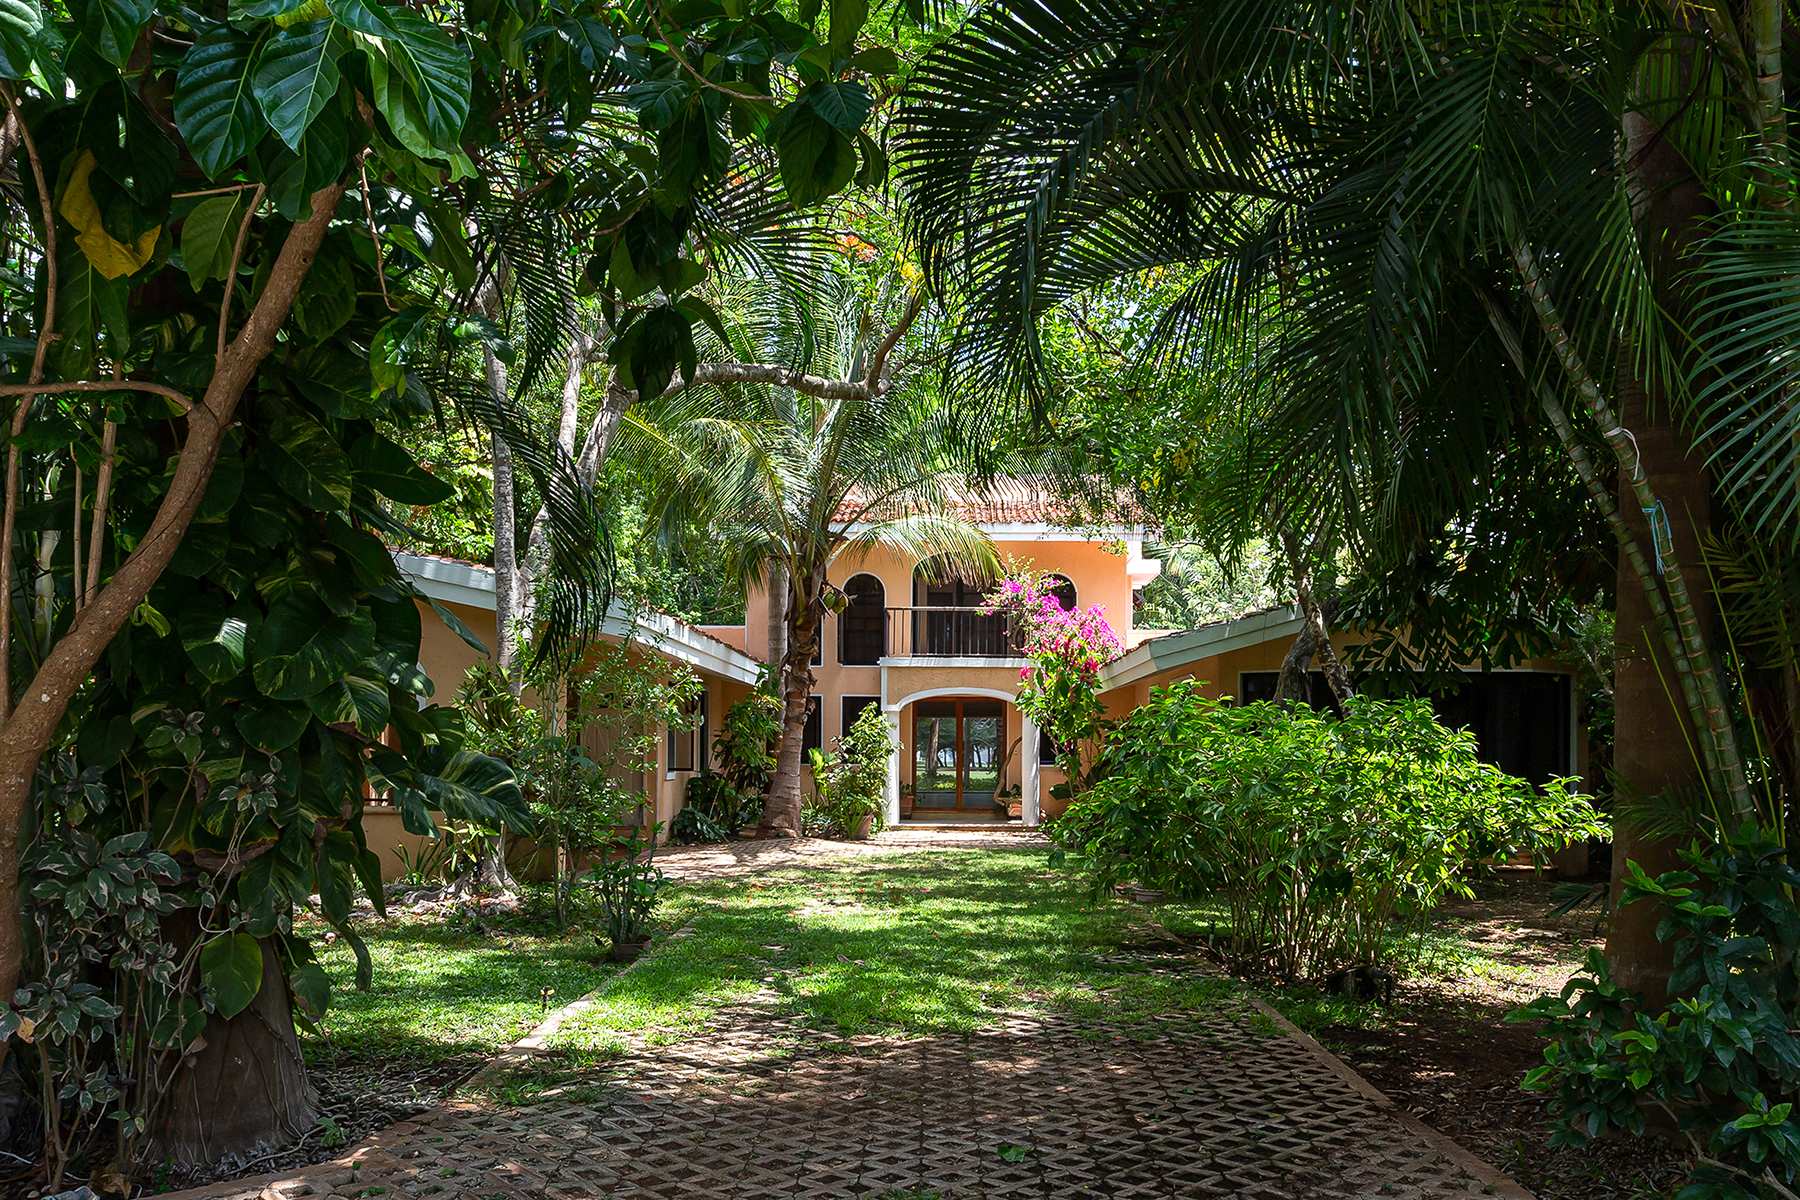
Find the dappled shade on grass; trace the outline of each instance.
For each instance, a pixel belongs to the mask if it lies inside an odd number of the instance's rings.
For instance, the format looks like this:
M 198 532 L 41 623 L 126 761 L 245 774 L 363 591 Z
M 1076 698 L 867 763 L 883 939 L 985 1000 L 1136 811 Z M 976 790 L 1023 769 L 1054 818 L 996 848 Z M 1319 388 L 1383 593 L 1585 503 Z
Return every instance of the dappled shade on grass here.
M 1201 1005 L 1234 991 L 1236 984 L 1219 979 L 1143 974 L 1141 963 L 1125 971 L 1098 960 L 1124 943 L 1151 940 L 1155 932 L 1144 910 L 1109 898 L 1093 899 L 1078 880 L 1048 870 L 1042 848 L 939 852 L 913 850 L 865 857 L 849 863 L 681 886 L 697 904 L 692 935 L 671 942 L 601 997 L 596 1007 L 561 1031 L 554 1045 L 592 1047 L 625 1033 L 649 1030 L 651 1038 L 679 1036 L 719 1007 L 768 987 L 785 997 L 784 1008 L 807 1016 L 812 1026 L 846 1036 L 864 1032 L 934 1034 L 966 1031 L 1009 1012 L 1106 1010 L 1114 1019 Z

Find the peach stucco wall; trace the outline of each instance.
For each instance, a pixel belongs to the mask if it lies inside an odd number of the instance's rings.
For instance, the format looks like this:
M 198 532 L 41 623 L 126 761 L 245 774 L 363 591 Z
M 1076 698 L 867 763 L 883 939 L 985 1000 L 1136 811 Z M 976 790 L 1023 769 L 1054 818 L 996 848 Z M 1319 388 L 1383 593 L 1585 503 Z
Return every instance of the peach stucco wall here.
M 1131 637 L 1132 591 L 1126 571 L 1127 559 L 1123 542 L 1084 541 L 1061 534 L 1041 539 L 998 541 L 995 549 L 1010 568 L 1050 571 L 1067 577 L 1075 588 L 1081 607 L 1103 606 L 1106 618 L 1123 640 Z M 881 696 L 881 667 L 841 665 L 838 661 L 838 618 L 827 613 L 821 635 L 822 662 L 814 666 L 814 692 L 823 702 L 823 736 L 827 744 L 840 734 L 843 696 Z M 858 559 L 847 556 L 834 563 L 827 578 L 841 588 L 855 575 L 870 574 L 881 580 L 888 608 L 912 605 L 915 561 L 878 547 Z M 766 662 L 768 655 L 768 598 L 763 588 L 753 586 L 747 597 L 744 627 L 706 627 L 706 631 Z M 991 668 L 931 668 L 950 672 L 937 686 L 956 686 L 959 681 L 976 687 L 977 673 Z M 910 686 L 901 693 L 890 680 L 889 696 L 895 698 L 923 688 Z M 1017 690 L 1017 668 L 1003 688 L 1009 696 Z
M 451 705 L 467 671 L 483 657 L 442 622 L 428 604 L 420 603 L 421 623 L 420 663 L 434 684 L 434 702 Z M 374 803 L 365 808 L 364 825 L 368 843 L 381 860 L 384 880 L 393 881 L 403 873 L 403 864 L 393 848 L 402 845 L 415 854 L 425 838 L 405 833 L 396 810 Z M 659 740 L 656 768 L 643 773 L 642 786 L 653 821 L 669 824 L 680 809 L 691 772 L 668 770 L 668 737 L 666 729 Z M 746 684 L 701 672 L 706 689 L 710 740 L 725 709 L 748 693 Z M 446 606 L 491 650 L 495 642 L 495 617 L 493 611 L 448 602 Z M 520 839 L 509 858 L 515 871 L 529 878 L 548 877 L 549 865 L 529 839 Z M 646 651 L 635 647 L 627 652 L 640 658 Z

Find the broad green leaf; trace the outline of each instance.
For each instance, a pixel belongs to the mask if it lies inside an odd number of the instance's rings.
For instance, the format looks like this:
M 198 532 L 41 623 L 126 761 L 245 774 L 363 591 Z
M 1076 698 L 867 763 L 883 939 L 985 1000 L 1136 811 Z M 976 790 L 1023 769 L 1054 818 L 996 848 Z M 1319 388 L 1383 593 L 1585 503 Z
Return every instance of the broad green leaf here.
M 296 298 L 294 312 L 296 322 L 308 337 L 322 341 L 330 337 L 346 324 L 354 313 L 357 301 L 357 282 L 352 263 L 341 253 L 322 253 L 309 272 Z
M 184 140 L 199 166 L 211 178 L 218 178 L 251 148 L 260 136 L 265 124 L 252 93 L 251 76 L 257 41 L 226 25 L 219 25 L 198 38 L 193 47 L 182 56 L 173 102 L 173 115 Z
M 32 38 L 43 26 L 42 13 L 38 6 L 28 0 L 0 0 L 0 34 L 16 36 L 22 40 Z
M 830 23 L 828 39 L 831 49 L 841 57 L 849 57 L 854 47 L 855 41 L 867 19 L 869 9 L 868 0 L 829 0 Z
M 345 676 L 373 650 L 376 629 L 372 616 L 362 609 L 344 617 L 334 616 L 310 597 L 294 594 L 275 603 L 254 642 L 253 680 L 263 695 L 276 700 L 307 699 Z
M 854 134 L 860 130 L 873 108 L 873 97 L 863 84 L 853 81 L 813 83 L 805 89 L 805 98 L 822 118 L 833 127 L 847 134 Z
M 227 606 L 223 597 L 203 593 L 188 600 L 177 616 L 177 626 L 183 647 L 198 670 L 211 682 L 223 682 L 237 676 L 243 669 L 261 617 L 255 606 L 246 600 Z
M 625 101 L 637 113 L 640 123 L 645 130 L 658 131 L 667 128 L 675 119 L 692 94 L 692 88 L 685 79 L 667 78 L 643 81 L 632 85 L 626 92 Z
M 873 75 L 892 75 L 899 70 L 899 60 L 897 54 L 891 49 L 879 46 L 866 48 L 854 55 L 850 60 L 849 67 Z
M 326 0 L 330 12 L 344 27 L 358 33 L 384 39 L 394 36 L 395 31 L 387 16 L 387 10 L 378 4 L 370 4 L 362 0 Z
M 95 47 L 107 61 L 122 69 L 127 66 L 139 40 L 139 32 L 155 10 L 154 0 L 92 0 L 100 16 L 99 37 Z
M 241 191 L 226 195 L 207 198 L 198 203 L 183 223 L 180 242 L 183 263 L 195 292 L 209 279 L 225 279 L 230 269 L 237 238 L 249 208 L 253 192 Z
M 404 504 L 425 506 L 439 503 L 455 494 L 453 486 L 420 467 L 404 448 L 377 433 L 369 432 L 358 439 L 350 448 L 350 459 L 357 481 L 392 500 Z
M 420 757 L 414 772 L 415 783 L 433 807 L 453 820 L 474 820 L 495 827 L 503 826 L 517 832 L 529 832 L 533 826 L 511 767 L 500 760 L 466 749 L 445 755 L 438 747 L 428 747 Z
M 350 674 L 331 683 L 321 691 L 307 697 L 306 702 L 313 714 L 326 723 L 350 723 L 366 736 L 377 737 L 389 722 L 390 710 L 386 680 L 373 680 Z
M 224 935 L 209 942 L 201 949 L 198 960 L 202 981 L 212 991 L 217 1013 L 227 1019 L 237 1016 L 249 1006 L 260 990 L 263 972 L 263 951 L 257 939 L 248 934 L 239 932 Z
M 270 125 L 291 150 L 299 151 L 302 136 L 337 92 L 340 77 L 337 61 L 343 47 L 335 20 L 323 20 L 279 31 L 264 47 L 252 78 L 255 97 Z
M 620 43 L 599 17 L 565 17 L 558 21 L 557 27 L 574 48 L 583 67 L 590 71 L 599 72 L 617 51 Z
M 788 117 L 777 143 L 779 171 L 790 200 L 798 209 L 808 207 L 842 190 L 853 178 L 858 165 L 854 145 L 846 134 L 829 124 L 808 104 L 798 101 L 782 114 Z
M 264 700 L 248 702 L 239 708 L 234 722 L 247 743 L 268 753 L 276 753 L 286 750 L 297 742 L 311 722 L 312 714 L 303 703 L 283 703 Z
M 408 72 L 429 134 L 444 150 L 456 149 L 469 112 L 471 84 L 471 62 L 466 48 L 451 40 L 446 31 L 408 7 L 396 7 L 385 11 L 397 32 L 397 44 L 410 65 Z
M 435 145 L 427 129 L 421 105 L 400 68 L 390 66 L 382 53 L 370 53 L 367 60 L 376 105 L 402 147 L 420 159 L 441 157 L 443 151 Z
M 277 483 L 297 500 L 320 513 L 350 508 L 352 495 L 352 466 L 349 458 L 324 427 L 301 414 L 284 414 L 275 419 L 260 445 L 264 452 L 263 457 Z
M 287 382 L 303 396 L 331 416 L 344 420 L 382 415 L 388 406 L 378 396 L 366 363 L 359 355 L 345 346 L 334 344 L 304 347 L 294 357 L 285 376 Z
M 467 289 L 474 287 L 477 278 L 476 267 L 456 212 L 441 201 L 432 200 L 425 203 L 424 208 L 434 236 L 433 244 L 427 256 L 432 263 L 449 272 L 458 288 Z
M 277 140 L 268 140 L 254 158 L 254 173 L 267 183 L 269 200 L 282 216 L 290 220 L 304 219 L 310 212 L 310 197 L 314 192 L 341 177 L 348 165 L 349 143 L 348 125 L 339 106 L 329 104 L 305 132 L 296 152 Z
M 316 962 L 301 963 L 290 975 L 289 982 L 291 991 L 301 1012 L 311 1021 L 315 1022 L 322 1018 L 329 1006 L 331 991 L 330 978 Z

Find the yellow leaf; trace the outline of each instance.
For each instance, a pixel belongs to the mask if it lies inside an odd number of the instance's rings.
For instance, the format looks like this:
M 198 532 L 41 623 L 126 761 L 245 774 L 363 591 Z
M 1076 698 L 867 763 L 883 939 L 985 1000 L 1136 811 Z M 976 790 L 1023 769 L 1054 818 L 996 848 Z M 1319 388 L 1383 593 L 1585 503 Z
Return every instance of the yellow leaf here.
M 89 186 L 89 177 L 97 164 L 93 152 L 84 150 L 80 155 L 57 209 L 79 233 L 75 240 L 86 258 L 101 275 L 110 280 L 134 273 L 151 259 L 161 229 L 160 225 L 148 229 L 133 246 L 121 243 L 108 233 Z
M 21 1017 L 19 1026 L 15 1034 L 19 1040 L 28 1044 L 32 1042 L 35 1029 L 35 1020 L 30 1017 Z

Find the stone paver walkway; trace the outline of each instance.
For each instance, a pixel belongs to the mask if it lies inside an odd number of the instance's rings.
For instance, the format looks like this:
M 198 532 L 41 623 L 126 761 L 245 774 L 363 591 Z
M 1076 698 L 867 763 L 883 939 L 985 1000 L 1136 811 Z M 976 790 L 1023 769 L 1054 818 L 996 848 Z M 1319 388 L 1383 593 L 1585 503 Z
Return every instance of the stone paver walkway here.
M 1529 1194 L 1414 1120 L 1258 1002 L 1243 998 L 1201 1012 L 1167 1015 L 1147 1027 L 1018 1014 L 963 1036 L 825 1038 L 779 1015 L 780 996 L 767 992 L 716 1014 L 706 1028 L 669 1046 L 640 1046 L 591 1073 L 566 1100 L 545 1093 L 532 1108 L 503 1108 L 457 1100 L 382 1133 L 343 1159 L 299 1172 L 196 1189 L 185 1200 L 284 1200 L 301 1196 L 393 1200 L 840 1200 L 1022 1200 L 1027 1197 L 1186 1198 L 1425 1197 Z M 803 840 L 671 853 L 666 868 L 692 879 L 804 865 L 891 847 L 909 833 L 898 832 L 867 848 Z

